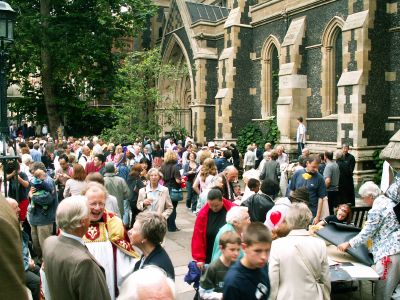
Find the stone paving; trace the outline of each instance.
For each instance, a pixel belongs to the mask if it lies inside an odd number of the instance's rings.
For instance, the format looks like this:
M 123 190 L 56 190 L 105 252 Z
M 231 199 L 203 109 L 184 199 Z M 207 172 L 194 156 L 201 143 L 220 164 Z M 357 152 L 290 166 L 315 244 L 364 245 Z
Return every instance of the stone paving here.
M 170 257 L 175 268 L 177 295 L 177 300 L 193 300 L 195 293 L 193 287 L 184 282 L 184 276 L 188 270 L 187 265 L 192 260 L 191 253 L 191 240 L 193 232 L 193 228 L 196 216 L 186 209 L 184 200 L 179 203 L 177 210 L 177 217 L 176 224 L 182 231 L 174 232 L 168 232 L 166 238 L 164 245 L 165 248 Z
M 178 232 L 168 232 L 165 240 L 164 247 L 170 256 L 175 269 L 176 278 L 177 298 L 179 300 L 192 300 L 195 293 L 193 287 L 184 282 L 184 276 L 187 272 L 187 265 L 191 260 L 191 239 L 193 231 L 193 227 L 196 216 L 186 209 L 184 200 L 179 203 L 177 210 L 177 226 L 182 230 Z M 372 285 L 370 281 L 365 281 L 361 283 L 362 296 L 358 289 L 354 291 L 335 295 L 331 298 L 334 300 L 362 300 L 372 300 Z M 353 285 L 358 286 L 355 282 Z

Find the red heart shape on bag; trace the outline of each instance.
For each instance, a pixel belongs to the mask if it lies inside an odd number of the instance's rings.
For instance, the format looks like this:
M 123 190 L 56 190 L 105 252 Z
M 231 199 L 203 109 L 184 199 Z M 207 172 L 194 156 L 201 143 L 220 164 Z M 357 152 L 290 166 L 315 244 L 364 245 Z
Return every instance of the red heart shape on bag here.
M 273 225 L 276 226 L 281 219 L 282 216 L 280 211 L 275 211 L 270 214 L 270 219 Z

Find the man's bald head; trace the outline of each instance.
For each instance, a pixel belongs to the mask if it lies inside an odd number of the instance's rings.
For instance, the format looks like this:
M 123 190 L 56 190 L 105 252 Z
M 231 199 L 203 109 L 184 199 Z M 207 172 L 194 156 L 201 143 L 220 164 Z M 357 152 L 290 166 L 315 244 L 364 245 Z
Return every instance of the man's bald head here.
M 224 171 L 225 176 L 228 182 L 233 182 L 237 181 L 238 177 L 238 170 L 233 166 L 227 166 Z
M 19 214 L 20 210 L 18 203 L 15 199 L 8 197 L 6 199 L 9 204 L 14 212 L 16 213 L 17 218 L 19 218 Z
M 83 146 L 82 149 L 82 153 L 85 155 L 89 156 L 90 154 L 90 148 L 87 146 Z

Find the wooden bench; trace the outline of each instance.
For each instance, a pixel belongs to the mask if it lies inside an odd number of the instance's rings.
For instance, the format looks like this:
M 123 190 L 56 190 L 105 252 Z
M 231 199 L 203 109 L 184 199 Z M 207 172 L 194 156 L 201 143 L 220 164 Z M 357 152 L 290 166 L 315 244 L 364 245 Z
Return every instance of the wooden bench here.
M 362 228 L 364 221 L 366 221 L 367 220 L 368 212 L 371 208 L 372 207 L 351 207 L 352 211 L 352 222 L 350 222 L 354 224 L 355 227 Z

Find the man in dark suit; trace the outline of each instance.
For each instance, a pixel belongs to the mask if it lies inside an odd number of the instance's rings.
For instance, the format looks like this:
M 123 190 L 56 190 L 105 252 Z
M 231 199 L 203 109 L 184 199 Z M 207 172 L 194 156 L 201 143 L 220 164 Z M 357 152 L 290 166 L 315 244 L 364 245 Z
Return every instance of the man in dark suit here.
M 79 196 L 75 196 L 63 200 L 57 208 L 56 219 L 57 224 L 61 230 L 60 236 L 51 236 L 45 240 L 43 252 L 44 262 L 44 268 L 50 293 L 52 299 L 64 300 L 77 299 L 111 299 L 107 286 L 103 268 L 98 263 L 88 250 L 81 239 L 88 229 L 90 223 L 89 216 L 89 210 L 86 204 L 84 197 Z
M 343 160 L 346 162 L 350 169 L 353 175 L 353 173 L 355 168 L 356 160 L 355 162 L 355 158 L 351 153 L 350 155 L 349 150 L 350 146 L 347 144 L 343 144 L 342 148 L 343 156 Z

